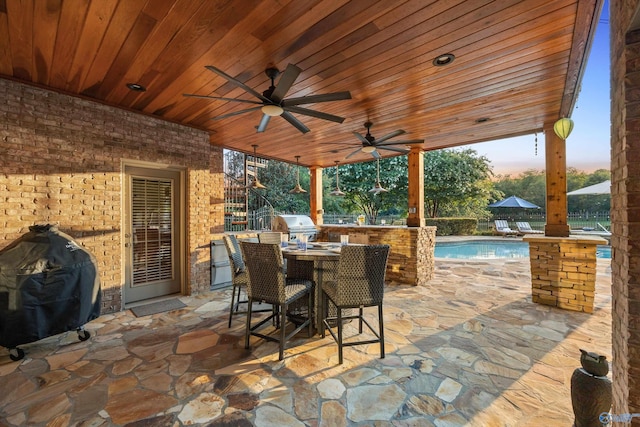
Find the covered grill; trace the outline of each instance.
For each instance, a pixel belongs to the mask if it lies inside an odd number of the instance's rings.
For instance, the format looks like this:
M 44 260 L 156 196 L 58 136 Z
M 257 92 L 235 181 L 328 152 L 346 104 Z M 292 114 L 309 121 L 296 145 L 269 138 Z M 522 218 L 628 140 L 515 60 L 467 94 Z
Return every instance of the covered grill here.
M 306 235 L 309 241 L 314 241 L 318 230 L 309 216 L 305 215 L 279 215 L 274 218 L 274 221 L 272 227 L 272 231 L 276 231 L 289 234 L 289 240 L 296 240 L 301 235 Z
M 19 360 L 24 356 L 24 352 L 16 346 L 35 341 L 53 335 L 76 329 L 80 340 L 86 340 L 91 335 L 84 328 L 84 324 L 100 316 L 101 303 L 100 282 L 95 258 L 69 236 L 50 225 L 29 226 L 30 231 L 0 251 L 0 346 L 9 348 L 11 360 Z

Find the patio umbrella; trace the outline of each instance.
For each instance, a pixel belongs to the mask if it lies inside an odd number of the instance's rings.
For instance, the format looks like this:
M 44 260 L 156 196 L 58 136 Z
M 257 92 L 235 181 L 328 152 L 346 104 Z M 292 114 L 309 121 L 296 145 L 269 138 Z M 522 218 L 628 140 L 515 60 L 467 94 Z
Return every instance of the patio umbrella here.
M 496 208 L 530 208 L 539 209 L 540 207 L 532 203 L 525 200 L 514 195 L 499 201 L 493 203 L 487 206 L 489 207 Z
M 611 182 L 610 180 L 606 180 L 606 181 L 596 184 L 578 189 L 567 193 L 568 196 L 573 195 L 583 195 L 606 194 L 610 194 Z

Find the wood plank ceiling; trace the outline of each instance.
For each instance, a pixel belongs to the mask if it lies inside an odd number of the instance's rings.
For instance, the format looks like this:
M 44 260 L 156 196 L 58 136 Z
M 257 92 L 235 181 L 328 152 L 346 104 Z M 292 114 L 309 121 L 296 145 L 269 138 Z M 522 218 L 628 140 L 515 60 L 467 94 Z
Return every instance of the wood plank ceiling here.
M 396 139 L 424 139 L 424 151 L 538 132 L 561 116 L 569 116 L 578 94 L 580 81 L 603 0 L 400 0 L 217 0 L 0 0 L 0 76 L 84 97 L 209 131 L 212 144 L 250 153 L 255 143 L 260 156 L 291 162 L 299 155 L 301 165 L 333 166 L 334 162 L 371 161 L 372 154 L 362 153 L 344 159 L 361 145 L 353 132 L 366 133 L 363 123 L 373 121 L 372 134 L 379 137 L 400 128 L 408 133 Z M 265 132 L 255 132 L 263 114 L 258 110 L 217 120 L 211 118 L 254 106 L 246 103 L 187 97 L 184 93 L 250 100 L 258 99 L 204 66 L 213 65 L 261 94 L 271 84 L 264 69 L 275 66 L 283 71 L 290 62 L 302 70 L 284 99 L 350 90 L 352 99 L 304 105 L 310 109 L 343 117 L 343 124 L 292 113 L 311 130 L 303 134 L 282 117 L 272 117 Z M 434 66 L 433 59 L 448 52 L 456 58 L 447 66 Z M 129 90 L 126 83 L 137 83 L 147 88 L 143 93 Z M 384 158 L 399 153 L 378 150 Z

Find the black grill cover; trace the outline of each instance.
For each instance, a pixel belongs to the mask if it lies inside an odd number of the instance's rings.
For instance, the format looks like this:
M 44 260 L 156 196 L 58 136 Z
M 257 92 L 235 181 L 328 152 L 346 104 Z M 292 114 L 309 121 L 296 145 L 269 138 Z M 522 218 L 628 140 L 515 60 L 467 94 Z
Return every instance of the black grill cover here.
M 64 332 L 77 329 L 100 315 L 101 297 L 99 277 L 95 258 L 69 236 L 59 231 L 56 226 L 46 225 L 29 226 L 30 231 L 0 251 L 0 346 L 11 348 Z

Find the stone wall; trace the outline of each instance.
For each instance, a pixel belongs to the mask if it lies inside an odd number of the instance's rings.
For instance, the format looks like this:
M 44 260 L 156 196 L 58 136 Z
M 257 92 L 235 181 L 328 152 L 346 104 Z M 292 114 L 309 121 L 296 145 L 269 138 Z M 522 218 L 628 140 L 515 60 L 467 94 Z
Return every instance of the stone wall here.
M 593 313 L 597 262 L 596 253 L 597 245 L 606 245 L 607 240 L 599 238 L 566 237 L 568 238 L 524 236 L 523 240 L 529 242 L 529 247 L 532 287 L 532 302 L 575 311 Z
M 87 100 L 0 79 L 0 222 L 2 229 L 0 249 L 27 231 L 29 226 L 38 223 L 52 223 L 75 238 L 97 257 L 103 293 L 103 314 L 123 309 L 124 257 L 122 228 L 124 221 L 123 162 L 132 161 L 185 170 L 187 200 L 184 214 L 186 222 L 186 251 L 185 264 L 188 272 L 185 293 L 197 293 L 209 289 L 210 275 L 209 247 L 212 231 L 223 231 L 222 198 L 222 150 L 211 146 L 208 133 L 143 115 L 110 107 Z
M 612 261 L 613 329 L 612 333 L 613 347 L 612 363 L 613 393 L 613 414 L 640 413 L 640 261 L 640 171 L 640 31 L 634 23 L 640 4 L 639 0 L 610 0 L 611 88 L 611 127 L 612 185 L 611 215 L 613 236 L 612 243 L 613 257 Z M 640 418 L 634 417 L 631 425 L 640 425 Z
M 434 267 L 434 255 L 436 227 L 412 227 L 378 226 L 322 225 L 319 229 L 318 240 L 334 240 L 341 234 L 349 234 L 352 240 L 360 235 L 366 235 L 369 244 L 389 244 L 391 248 L 387 268 L 386 279 L 393 283 L 397 283 L 424 286 L 433 277 Z

